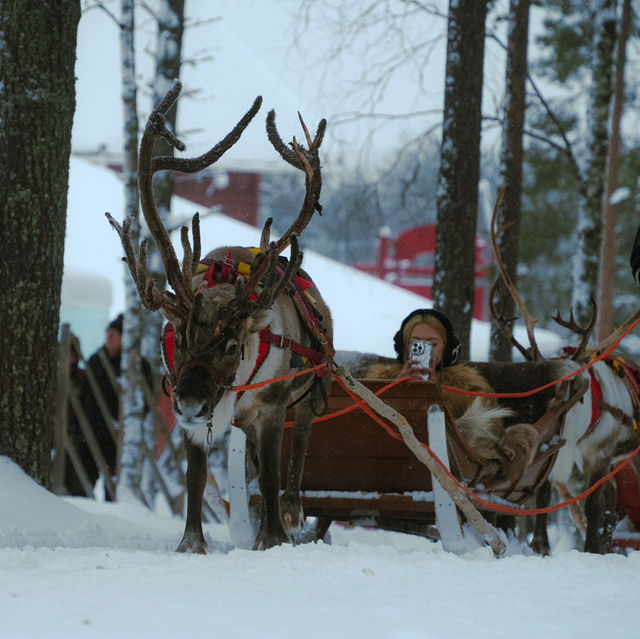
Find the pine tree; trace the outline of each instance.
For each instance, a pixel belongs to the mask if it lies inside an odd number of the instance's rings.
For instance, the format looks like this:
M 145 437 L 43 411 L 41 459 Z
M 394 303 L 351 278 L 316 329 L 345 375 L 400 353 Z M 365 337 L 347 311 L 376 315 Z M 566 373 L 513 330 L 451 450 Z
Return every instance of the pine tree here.
M 433 294 L 434 306 L 449 316 L 463 347 L 462 357 L 468 357 L 475 291 L 475 245 L 478 204 L 478 186 L 480 174 L 480 140 L 485 26 L 488 4 L 487 0 L 451 0 L 449 7 L 444 115 L 440 173 L 438 193 L 438 217 Z

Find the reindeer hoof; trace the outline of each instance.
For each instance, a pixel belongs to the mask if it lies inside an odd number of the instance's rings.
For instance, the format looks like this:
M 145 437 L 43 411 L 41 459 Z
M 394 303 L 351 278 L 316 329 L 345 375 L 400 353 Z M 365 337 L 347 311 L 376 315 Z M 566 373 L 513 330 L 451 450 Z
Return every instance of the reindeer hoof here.
M 175 552 L 197 554 L 207 554 L 208 550 L 208 545 L 202 536 L 197 534 L 184 532 L 185 533 Z
M 290 535 L 292 534 L 301 532 L 304 521 L 304 515 L 302 507 L 299 501 L 293 501 L 283 500 L 281 503 L 281 515 L 285 531 L 287 531 Z
M 271 532 L 261 529 L 256 539 L 253 549 L 256 550 L 266 550 L 273 547 L 287 543 L 291 540 L 282 528 L 280 531 Z
M 531 549 L 537 554 L 543 556 L 550 556 L 551 552 L 550 551 L 550 547 L 548 542 L 540 541 L 534 537 L 530 545 Z

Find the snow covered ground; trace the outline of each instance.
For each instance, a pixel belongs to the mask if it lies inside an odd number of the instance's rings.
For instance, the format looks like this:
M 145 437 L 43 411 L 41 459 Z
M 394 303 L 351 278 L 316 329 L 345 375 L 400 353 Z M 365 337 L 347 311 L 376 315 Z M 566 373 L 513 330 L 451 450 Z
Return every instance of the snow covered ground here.
M 595 556 L 574 551 L 571 537 L 562 529 L 554 528 L 552 558 L 533 557 L 517 540 L 509 539 L 507 556 L 497 560 L 486 547 L 459 557 L 443 551 L 441 544 L 396 533 L 331 526 L 332 543 L 278 547 L 262 553 L 233 548 L 225 525 L 211 523 L 205 527 L 211 551 L 207 556 L 185 556 L 173 552 L 183 531 L 183 520 L 160 512 L 153 513 L 132 502 L 104 503 L 78 498 L 61 498 L 46 492 L 7 458 L 0 458 L 0 635 L 5 639 L 71 639 L 79 637 L 154 639 L 213 636 L 225 639 L 352 638 L 535 638 L 624 639 L 638 636 L 640 617 L 637 595 L 640 584 L 640 554 Z

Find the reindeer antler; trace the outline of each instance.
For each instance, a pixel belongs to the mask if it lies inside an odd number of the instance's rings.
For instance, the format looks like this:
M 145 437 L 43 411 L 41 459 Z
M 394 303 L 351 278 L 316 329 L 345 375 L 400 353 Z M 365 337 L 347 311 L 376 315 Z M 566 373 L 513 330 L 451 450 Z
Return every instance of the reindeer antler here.
M 298 112 L 299 119 L 304 132 L 308 148 L 299 145 L 294 136 L 290 149 L 282 140 L 275 125 L 275 111 L 271 110 L 267 116 L 267 135 L 274 148 L 286 162 L 305 173 L 305 197 L 300 211 L 296 219 L 277 242 L 278 254 L 289 245 L 291 235 L 295 233 L 299 236 L 306 227 L 316 211 L 321 213 L 322 209 L 319 199 L 322 184 L 319 154 L 319 148 L 322 143 L 327 124 L 324 118 L 319 123 L 313 141 L 302 117 Z
M 496 229 L 498 213 L 504 196 L 504 188 L 499 192 L 493 212 L 491 224 L 491 245 L 503 283 L 519 309 L 526 327 L 530 348 L 523 347 L 516 339 L 509 325 L 514 320 L 505 320 L 502 312 L 499 316 L 495 311 L 495 307 L 493 303 L 493 296 L 498 282 L 492 287 L 490 297 L 490 308 L 492 315 L 500 326 L 501 330 L 510 337 L 511 341 L 526 359 L 535 361 L 543 359 L 536 342 L 534 330 L 537 319 L 532 318 L 507 271 L 499 251 L 497 241 L 500 235 L 504 232 L 508 224 Z
M 290 147 L 282 141 L 275 124 L 275 111 L 271 110 L 267 115 L 266 126 L 268 137 L 275 149 L 286 162 L 305 173 L 305 197 L 297 217 L 280 239 L 274 242 L 269 241 L 272 218 L 267 219 L 262 230 L 259 253 L 253 262 L 251 276 L 241 290 L 248 296 L 260 281 L 263 281 L 263 290 L 260 300 L 265 299 L 264 303 L 254 304 L 253 308 L 265 306 L 267 298 L 272 300 L 285 288 L 300 266 L 302 258 L 297 239 L 307 226 L 315 211 L 321 212 L 322 206 L 318 203 L 322 184 L 319 154 L 319 148 L 322 142 L 326 128 L 326 120 L 322 119 L 318 125 L 315 137 L 312 139 L 300 112 L 298 116 L 309 148 L 302 147 L 294 137 Z M 281 277 L 276 274 L 277 256 L 291 244 L 291 255 L 288 266 Z
M 197 213 L 192 222 L 193 250 L 188 238 L 188 229 L 183 227 L 180 234 L 185 254 L 181 268 L 168 233 L 162 222 L 154 200 L 152 181 L 153 174 L 160 170 L 172 170 L 188 173 L 197 172 L 213 164 L 230 148 L 236 143 L 261 106 L 262 98 L 258 96 L 252 106 L 226 137 L 204 154 L 196 158 L 188 159 L 165 156 L 153 157 L 154 143 L 159 138 L 165 138 L 173 148 L 183 152 L 185 146 L 166 126 L 165 114 L 179 96 L 182 86 L 178 80 L 150 114 L 141 142 L 138 170 L 141 207 L 150 232 L 157 246 L 168 282 L 175 292 L 175 296 L 167 291 L 160 293 L 152 280 L 148 277 L 146 267 L 146 250 L 144 242 L 141 246 L 139 259 L 135 258 L 130 236 L 131 221 L 126 220 L 121 227 L 110 215 L 109 220 L 119 234 L 130 270 L 143 303 L 151 310 L 163 309 L 170 316 L 186 318 L 195 301 L 191 280 L 200 257 L 200 235 Z
M 510 325 L 518 318 L 504 318 L 504 308 L 498 311 L 494 299 L 501 279 L 496 279 L 490 290 L 488 300 L 489 308 L 491 316 L 495 321 L 498 328 L 511 342 L 515 348 L 519 351 L 526 360 L 531 360 L 531 352 L 516 340 Z
M 564 320 L 558 311 L 552 319 L 561 326 L 570 330 L 574 333 L 580 336 L 580 342 L 571 356 L 571 359 L 576 360 L 583 354 L 597 321 L 597 305 L 593 298 L 590 299 L 592 310 L 591 317 L 587 326 L 580 326 L 575 320 L 572 308 L 568 320 Z

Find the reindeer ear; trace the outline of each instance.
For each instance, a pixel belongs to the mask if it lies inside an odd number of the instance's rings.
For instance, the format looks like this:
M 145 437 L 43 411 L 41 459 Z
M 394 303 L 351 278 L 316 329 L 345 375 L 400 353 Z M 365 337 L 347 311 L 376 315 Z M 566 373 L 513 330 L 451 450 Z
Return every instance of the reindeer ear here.
M 249 317 L 247 323 L 247 328 L 250 333 L 255 333 L 260 331 L 269 325 L 273 318 L 273 313 L 271 309 L 264 309 Z
M 506 445 L 504 446 L 503 447 L 503 452 L 508 459 L 509 461 L 513 462 L 514 458 L 515 460 L 516 453 L 514 449 L 510 446 Z

